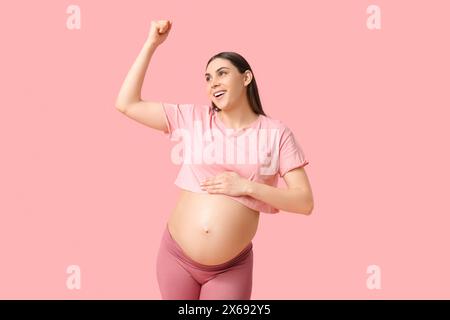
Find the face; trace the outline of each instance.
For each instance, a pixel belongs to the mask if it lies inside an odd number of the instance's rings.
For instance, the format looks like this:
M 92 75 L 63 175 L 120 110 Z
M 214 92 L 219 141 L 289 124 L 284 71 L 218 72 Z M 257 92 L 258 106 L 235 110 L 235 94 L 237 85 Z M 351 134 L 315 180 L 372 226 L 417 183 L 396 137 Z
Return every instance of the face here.
M 246 102 L 247 96 L 246 92 L 248 84 L 251 82 L 252 76 L 251 71 L 247 70 L 243 75 L 239 71 L 233 64 L 226 59 L 216 58 L 208 64 L 205 74 L 206 91 L 208 96 L 219 109 L 228 109 Z M 225 90 L 225 94 L 218 97 L 213 96 L 217 92 Z

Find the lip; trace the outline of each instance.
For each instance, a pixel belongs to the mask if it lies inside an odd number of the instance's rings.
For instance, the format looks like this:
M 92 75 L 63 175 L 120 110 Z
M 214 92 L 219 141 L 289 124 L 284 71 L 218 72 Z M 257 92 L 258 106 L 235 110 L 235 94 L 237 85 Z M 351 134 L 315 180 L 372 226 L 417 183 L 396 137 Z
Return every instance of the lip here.
M 217 101 L 221 100 L 226 93 L 226 90 L 223 94 L 218 97 L 214 96 L 213 96 L 216 101 Z
M 217 90 L 211 94 L 215 97 L 215 95 L 217 92 L 221 92 L 222 91 L 227 92 L 227 90 L 221 89 L 222 90 Z

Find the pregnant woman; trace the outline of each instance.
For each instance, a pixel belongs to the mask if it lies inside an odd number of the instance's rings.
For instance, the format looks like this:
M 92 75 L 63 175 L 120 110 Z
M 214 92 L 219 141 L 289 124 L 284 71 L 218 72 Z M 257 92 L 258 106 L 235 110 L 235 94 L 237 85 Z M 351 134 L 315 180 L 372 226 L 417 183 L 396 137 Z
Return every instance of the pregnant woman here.
M 233 52 L 223 52 L 214 56 L 208 61 L 205 72 L 206 92 L 212 105 L 180 104 L 144 101 L 140 98 L 143 80 L 151 58 L 157 47 L 165 41 L 172 27 L 171 20 L 152 21 L 148 38 L 126 77 L 116 100 L 116 108 L 128 117 L 161 132 L 172 141 L 180 141 L 172 150 L 171 161 L 182 164 L 175 183 L 180 189 L 180 195 L 163 232 L 156 263 L 158 284 L 163 299 L 250 299 L 252 290 L 253 254 L 253 239 L 257 230 L 260 212 L 277 213 L 281 210 L 308 215 L 313 211 L 313 196 L 304 167 L 308 163 L 291 130 L 280 121 L 270 118 L 263 111 L 252 69 L 243 57 Z M 277 188 L 278 177 L 283 177 L 288 188 Z

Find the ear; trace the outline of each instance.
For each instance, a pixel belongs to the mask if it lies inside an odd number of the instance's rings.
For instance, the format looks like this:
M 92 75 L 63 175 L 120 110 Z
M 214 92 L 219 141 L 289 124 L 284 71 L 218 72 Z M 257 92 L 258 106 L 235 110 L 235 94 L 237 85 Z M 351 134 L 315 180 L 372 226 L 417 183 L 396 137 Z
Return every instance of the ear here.
M 253 76 L 251 71 L 250 70 L 246 70 L 245 73 L 245 86 L 249 85 L 251 83 Z

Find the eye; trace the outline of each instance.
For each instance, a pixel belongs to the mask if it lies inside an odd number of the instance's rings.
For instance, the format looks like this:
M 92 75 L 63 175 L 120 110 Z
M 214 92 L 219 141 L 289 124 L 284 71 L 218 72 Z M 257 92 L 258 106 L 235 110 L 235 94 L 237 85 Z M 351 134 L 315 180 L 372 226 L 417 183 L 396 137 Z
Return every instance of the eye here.
M 226 72 L 225 71 L 221 71 L 220 70 L 219 75 L 226 74 Z M 206 81 L 209 81 L 210 79 L 210 77 L 206 77 Z

